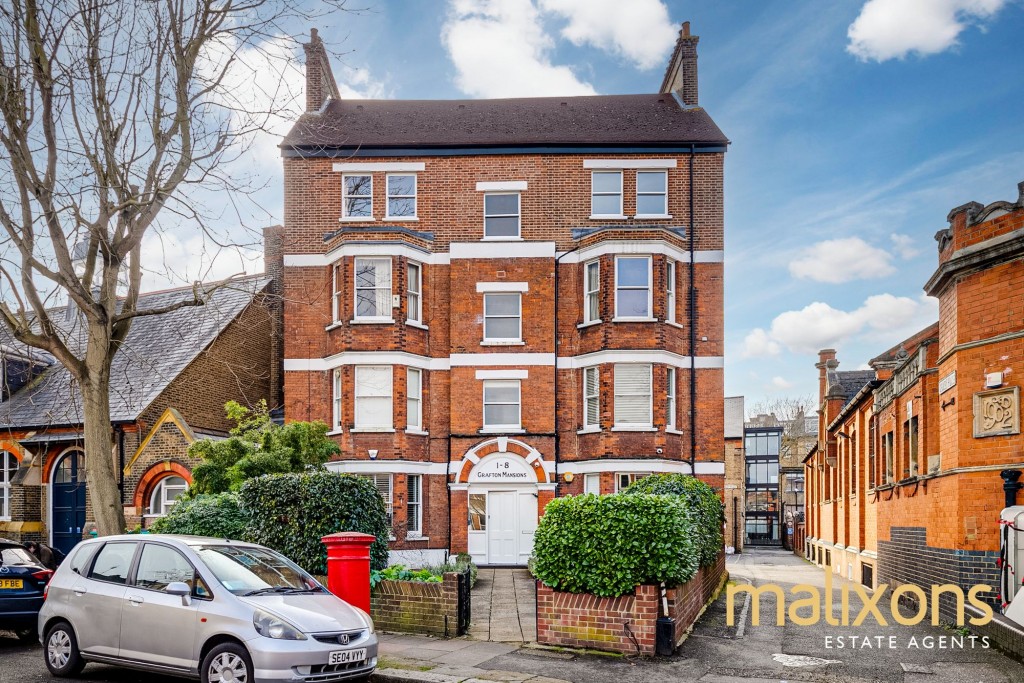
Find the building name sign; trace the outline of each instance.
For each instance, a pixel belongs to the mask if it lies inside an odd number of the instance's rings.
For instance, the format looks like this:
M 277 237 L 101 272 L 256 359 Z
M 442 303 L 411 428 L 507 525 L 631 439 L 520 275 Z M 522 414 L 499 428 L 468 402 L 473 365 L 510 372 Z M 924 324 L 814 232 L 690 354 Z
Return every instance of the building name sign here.
M 947 375 L 945 377 L 941 378 L 938 384 L 938 391 L 940 395 L 952 388 L 956 385 L 956 371 L 952 371 Z
M 470 475 L 470 482 L 503 483 L 527 483 L 536 482 L 536 476 L 522 458 L 510 455 L 508 456 L 499 456 L 493 459 L 481 462 L 472 471 Z

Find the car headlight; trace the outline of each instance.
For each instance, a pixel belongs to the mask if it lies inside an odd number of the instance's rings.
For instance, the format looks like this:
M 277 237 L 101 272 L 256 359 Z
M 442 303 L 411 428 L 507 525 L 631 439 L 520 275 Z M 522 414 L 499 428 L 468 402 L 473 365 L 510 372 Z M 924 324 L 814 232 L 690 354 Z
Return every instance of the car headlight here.
M 256 630 L 260 635 L 274 639 L 293 640 L 305 640 L 306 636 L 293 626 L 280 618 L 261 609 L 257 609 L 253 615 L 253 623 Z
M 375 633 L 375 629 L 373 621 L 369 614 L 358 607 L 352 606 L 362 617 L 365 622 L 370 634 Z

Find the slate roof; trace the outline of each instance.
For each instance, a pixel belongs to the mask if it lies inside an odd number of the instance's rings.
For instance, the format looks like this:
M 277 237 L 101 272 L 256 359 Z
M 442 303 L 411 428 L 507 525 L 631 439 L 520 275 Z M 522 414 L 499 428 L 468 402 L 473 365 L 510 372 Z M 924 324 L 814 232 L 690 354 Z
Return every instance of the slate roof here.
M 905 340 L 894 346 L 869 361 L 872 366 L 878 363 L 901 363 L 908 357 L 914 353 L 923 342 L 938 338 L 940 324 L 936 321 Z
M 135 420 L 149 405 L 242 311 L 271 280 L 261 274 L 239 279 L 214 291 L 205 306 L 182 308 L 168 314 L 135 318 L 122 349 L 115 356 L 112 364 L 110 402 L 112 422 Z M 84 420 L 81 399 L 70 372 L 53 360 L 50 367 L 0 405 L 0 428 L 7 429 L 81 424 Z M 69 321 L 64 307 L 50 310 L 52 319 L 67 331 L 69 346 L 79 350 L 85 339 L 76 316 Z M 191 295 L 191 287 L 140 295 L 139 308 L 166 306 Z
M 682 106 L 671 93 L 654 94 L 523 98 L 474 100 L 330 100 L 322 111 L 303 115 L 284 139 L 282 149 L 297 148 L 311 154 L 322 148 L 441 147 L 574 145 L 725 145 L 729 141 L 703 108 Z
M 843 398 L 845 401 L 844 406 L 867 384 L 875 380 L 876 374 L 874 370 L 843 371 L 829 370 L 827 377 L 828 381 L 827 397 Z

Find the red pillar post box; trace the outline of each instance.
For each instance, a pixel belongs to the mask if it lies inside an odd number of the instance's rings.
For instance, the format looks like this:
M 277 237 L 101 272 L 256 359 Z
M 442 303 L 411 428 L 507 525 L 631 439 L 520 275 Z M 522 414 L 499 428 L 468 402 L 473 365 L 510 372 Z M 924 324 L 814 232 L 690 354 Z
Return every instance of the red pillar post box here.
M 325 536 L 321 539 L 327 549 L 328 590 L 333 594 L 352 605 L 369 613 L 371 605 L 370 600 L 370 546 L 376 539 L 373 535 L 356 532 L 342 532 Z

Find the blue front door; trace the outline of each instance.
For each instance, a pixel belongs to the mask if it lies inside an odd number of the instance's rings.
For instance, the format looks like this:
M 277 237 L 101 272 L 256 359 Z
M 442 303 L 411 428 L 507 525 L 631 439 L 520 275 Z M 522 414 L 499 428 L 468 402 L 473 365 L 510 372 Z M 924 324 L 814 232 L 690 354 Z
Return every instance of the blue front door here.
M 80 470 L 82 454 L 73 450 L 61 458 L 54 469 L 51 489 L 52 503 L 52 545 L 66 555 L 81 540 L 85 519 L 85 497 L 86 491 L 85 472 Z

